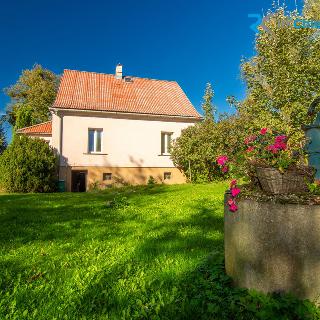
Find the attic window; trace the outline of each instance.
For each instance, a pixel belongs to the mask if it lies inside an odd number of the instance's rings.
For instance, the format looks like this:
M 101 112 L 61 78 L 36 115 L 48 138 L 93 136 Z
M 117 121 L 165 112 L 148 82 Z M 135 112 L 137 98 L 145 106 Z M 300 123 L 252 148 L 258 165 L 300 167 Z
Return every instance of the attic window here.
M 127 76 L 124 78 L 125 82 L 126 82 L 130 83 L 134 81 L 133 80 L 132 77 Z

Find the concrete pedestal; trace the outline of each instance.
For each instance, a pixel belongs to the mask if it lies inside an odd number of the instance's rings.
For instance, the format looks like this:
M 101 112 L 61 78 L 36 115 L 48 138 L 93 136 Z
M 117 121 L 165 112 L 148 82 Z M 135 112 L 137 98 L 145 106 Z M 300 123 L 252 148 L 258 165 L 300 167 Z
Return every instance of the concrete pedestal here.
M 302 299 L 309 299 L 316 302 L 320 302 L 320 206 L 313 205 L 280 204 L 269 202 L 259 202 L 252 200 L 238 200 L 239 209 L 236 213 L 229 212 L 228 207 L 225 208 L 225 218 L 224 222 L 225 232 L 225 265 L 227 274 L 232 277 L 237 286 L 255 289 L 264 292 L 290 292 Z

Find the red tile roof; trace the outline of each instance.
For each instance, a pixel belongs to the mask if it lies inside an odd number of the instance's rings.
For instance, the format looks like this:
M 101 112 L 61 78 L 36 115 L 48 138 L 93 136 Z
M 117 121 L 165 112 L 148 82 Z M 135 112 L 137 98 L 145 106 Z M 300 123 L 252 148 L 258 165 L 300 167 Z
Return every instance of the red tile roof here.
M 126 81 L 126 76 L 122 79 L 116 79 L 114 75 L 70 70 L 64 70 L 56 100 L 53 106 L 55 108 L 90 110 L 158 115 L 181 116 L 186 117 L 197 118 L 201 117 L 178 84 L 174 81 L 167 81 L 130 77 L 132 81 Z
M 18 130 L 17 129 L 17 133 L 30 134 L 38 134 L 51 135 L 52 133 L 52 121 L 47 121 L 49 122 L 46 122 L 35 125 L 28 127 L 22 128 Z

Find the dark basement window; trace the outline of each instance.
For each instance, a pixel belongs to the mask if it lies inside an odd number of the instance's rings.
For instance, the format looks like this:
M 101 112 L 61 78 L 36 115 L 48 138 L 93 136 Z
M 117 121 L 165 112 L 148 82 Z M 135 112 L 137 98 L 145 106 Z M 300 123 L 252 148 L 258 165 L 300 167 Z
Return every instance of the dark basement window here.
M 112 180 L 112 173 L 103 173 L 103 179 L 104 181 L 108 180 Z
M 171 178 L 171 172 L 164 172 L 164 180 L 170 180 Z

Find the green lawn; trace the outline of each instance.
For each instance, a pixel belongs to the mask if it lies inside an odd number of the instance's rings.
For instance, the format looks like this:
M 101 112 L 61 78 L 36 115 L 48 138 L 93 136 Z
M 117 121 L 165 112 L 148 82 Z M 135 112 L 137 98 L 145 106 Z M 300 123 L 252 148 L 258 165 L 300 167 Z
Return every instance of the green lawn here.
M 194 319 L 270 319 L 270 315 L 280 319 L 317 319 L 319 314 L 316 308 L 308 302 L 301 302 L 286 296 L 265 296 L 232 287 L 231 281 L 223 272 L 223 193 L 226 185 L 222 183 L 203 185 L 160 186 L 113 189 L 98 193 L 77 194 L 73 193 L 56 194 L 0 195 L 0 319 Z

